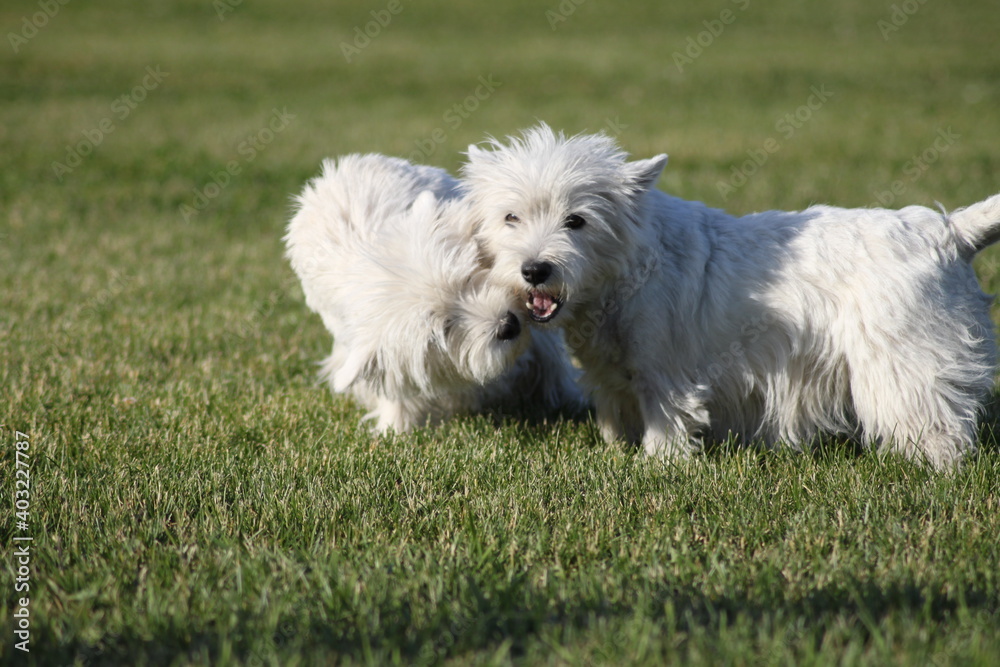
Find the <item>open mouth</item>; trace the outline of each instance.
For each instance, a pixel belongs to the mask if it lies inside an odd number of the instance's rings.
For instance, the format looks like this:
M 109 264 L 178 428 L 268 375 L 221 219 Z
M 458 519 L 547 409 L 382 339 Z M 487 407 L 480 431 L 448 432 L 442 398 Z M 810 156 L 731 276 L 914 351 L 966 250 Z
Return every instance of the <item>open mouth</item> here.
M 550 321 L 559 311 L 563 303 L 563 301 L 557 297 L 537 290 L 528 290 L 527 299 L 525 305 L 529 312 L 529 316 L 535 321 L 541 323 Z

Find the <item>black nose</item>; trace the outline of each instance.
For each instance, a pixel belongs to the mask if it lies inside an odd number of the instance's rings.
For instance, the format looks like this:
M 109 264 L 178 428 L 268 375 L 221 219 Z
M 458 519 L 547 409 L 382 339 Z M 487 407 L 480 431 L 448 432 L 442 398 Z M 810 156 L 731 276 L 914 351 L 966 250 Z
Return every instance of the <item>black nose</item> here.
M 552 264 L 542 261 L 529 261 L 522 264 L 521 271 L 523 277 L 530 285 L 538 285 L 544 283 L 550 276 L 552 272 Z
M 506 315 L 501 321 L 496 335 L 498 339 L 506 341 L 514 339 L 520 334 L 521 328 L 519 320 L 514 313 L 508 311 Z

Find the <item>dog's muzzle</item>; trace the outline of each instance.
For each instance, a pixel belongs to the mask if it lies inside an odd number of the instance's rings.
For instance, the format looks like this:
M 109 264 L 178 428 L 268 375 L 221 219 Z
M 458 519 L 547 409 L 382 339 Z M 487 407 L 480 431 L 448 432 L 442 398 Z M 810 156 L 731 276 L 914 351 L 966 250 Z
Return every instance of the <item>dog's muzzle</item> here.
M 545 282 L 551 276 L 553 267 L 551 263 L 544 261 L 527 261 L 521 265 L 521 272 L 522 276 L 527 282 L 533 286 L 539 285 Z
M 534 321 L 542 323 L 550 321 L 559 311 L 563 303 L 561 299 L 555 296 L 539 290 L 529 290 L 527 294 L 526 308 L 528 309 L 529 315 Z
M 521 274 L 524 280 L 533 287 L 527 291 L 526 307 L 531 318 L 537 322 L 547 322 L 555 316 L 562 305 L 562 300 L 558 297 L 538 288 L 551 277 L 553 270 L 552 263 L 545 261 L 532 260 L 524 262 L 521 267 Z
M 521 329 L 521 325 L 519 320 L 513 312 L 508 311 L 506 315 L 501 320 L 496 333 L 497 339 L 505 341 L 516 339 L 520 335 Z

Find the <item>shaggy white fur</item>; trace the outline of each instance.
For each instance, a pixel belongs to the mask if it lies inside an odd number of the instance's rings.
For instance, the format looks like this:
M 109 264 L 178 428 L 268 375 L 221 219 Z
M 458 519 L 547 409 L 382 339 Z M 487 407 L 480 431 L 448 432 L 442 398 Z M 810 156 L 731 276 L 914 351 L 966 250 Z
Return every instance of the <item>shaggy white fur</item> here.
M 815 206 L 800 212 L 770 211 L 739 217 L 654 190 L 667 156 L 630 162 L 610 138 L 602 135 L 563 136 L 542 125 L 504 143 L 492 139 L 485 148 L 470 147 L 464 177 L 484 251 L 495 258 L 492 277 L 518 293 L 531 318 L 561 326 L 593 392 L 599 425 L 606 438 L 641 442 L 649 455 L 686 456 L 698 447 L 700 437 L 756 439 L 802 446 L 822 433 L 846 434 L 946 468 L 975 447 L 978 412 L 993 386 L 997 347 L 988 309 L 991 299 L 981 292 L 970 262 L 977 251 L 1000 238 L 1000 195 L 949 214 L 914 205 L 898 211 Z
M 574 379 L 579 373 L 570 365 L 557 332 L 537 332 L 533 337 L 512 310 L 517 308 L 510 291 L 488 283 L 467 221 L 471 220 L 456 190 L 457 182 L 445 172 L 383 155 L 349 155 L 323 164 L 322 174 L 305 187 L 285 236 L 288 257 L 302 284 L 308 306 L 320 315 L 335 339 L 331 356 L 324 362 L 322 374 L 335 392 L 349 392 L 367 408 L 379 431 L 402 431 L 436 421 L 456 412 L 476 411 L 512 401 L 539 401 L 548 407 L 579 406 L 583 401 Z

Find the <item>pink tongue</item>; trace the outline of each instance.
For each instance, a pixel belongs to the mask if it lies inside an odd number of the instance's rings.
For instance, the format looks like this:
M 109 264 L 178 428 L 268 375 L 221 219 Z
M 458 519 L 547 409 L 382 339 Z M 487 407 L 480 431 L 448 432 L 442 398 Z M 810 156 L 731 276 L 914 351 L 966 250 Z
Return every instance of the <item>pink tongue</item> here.
M 540 293 L 535 293 L 532 297 L 532 304 L 534 312 L 539 315 L 545 315 L 551 310 L 553 303 L 552 297 L 548 295 Z

